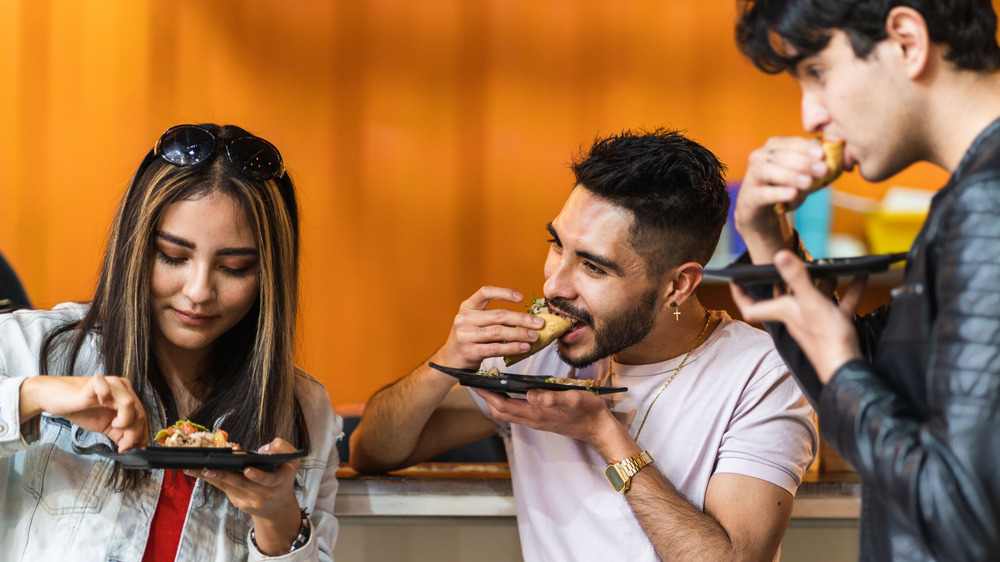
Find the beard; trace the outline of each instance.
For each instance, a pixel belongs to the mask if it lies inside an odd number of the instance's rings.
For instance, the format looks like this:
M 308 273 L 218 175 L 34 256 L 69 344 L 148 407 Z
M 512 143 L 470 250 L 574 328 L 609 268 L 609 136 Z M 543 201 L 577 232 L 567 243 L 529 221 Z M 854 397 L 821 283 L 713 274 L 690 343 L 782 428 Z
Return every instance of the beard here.
M 594 346 L 582 356 L 572 357 L 567 354 L 561 342 L 558 345 L 558 355 L 566 363 L 575 368 L 583 368 L 601 359 L 608 357 L 641 341 L 652 331 L 656 324 L 656 302 L 658 298 L 658 290 L 652 289 L 635 300 L 635 305 L 625 308 L 599 324 L 594 323 L 593 317 L 589 312 L 575 307 L 564 299 L 554 298 L 548 301 L 556 308 L 587 323 L 594 332 Z

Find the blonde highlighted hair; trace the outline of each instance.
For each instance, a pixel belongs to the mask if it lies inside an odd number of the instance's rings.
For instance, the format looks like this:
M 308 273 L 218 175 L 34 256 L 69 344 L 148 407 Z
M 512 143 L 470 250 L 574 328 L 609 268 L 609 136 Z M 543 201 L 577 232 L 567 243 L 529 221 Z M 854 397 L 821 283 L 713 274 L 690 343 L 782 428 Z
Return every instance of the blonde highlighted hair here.
M 253 230 L 258 252 L 258 299 L 248 314 L 214 343 L 209 367 L 202 381 L 211 391 L 189 418 L 208 427 L 221 427 L 246 450 L 253 450 L 279 436 L 300 448 L 307 448 L 310 442 L 295 392 L 296 370 L 293 363 L 298 287 L 298 212 L 292 183 L 286 172 L 280 179 L 258 180 L 245 177 L 220 154 L 193 166 L 176 166 L 150 152 L 139 166 L 117 210 L 95 295 L 87 315 L 78 323 L 51 333 L 41 353 L 44 366 L 54 350 L 68 345 L 66 357 L 75 357 L 88 334 L 100 333 L 100 350 L 107 374 L 128 378 L 140 399 L 149 419 L 151 435 L 177 418 L 177 410 L 172 392 L 161 372 L 154 353 L 150 289 L 157 225 L 165 209 L 174 202 L 198 198 L 211 193 L 225 193 L 238 202 Z M 250 135 L 236 126 L 201 125 L 222 140 Z M 114 477 L 120 488 L 133 488 L 141 480 L 132 473 L 116 469 Z M 66 365 L 65 374 L 73 374 L 72 360 Z

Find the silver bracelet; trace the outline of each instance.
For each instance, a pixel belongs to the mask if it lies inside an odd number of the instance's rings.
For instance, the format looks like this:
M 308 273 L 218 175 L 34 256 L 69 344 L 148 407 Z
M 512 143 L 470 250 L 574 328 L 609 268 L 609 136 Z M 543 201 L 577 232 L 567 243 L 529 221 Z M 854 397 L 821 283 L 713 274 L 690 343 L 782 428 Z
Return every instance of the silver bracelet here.
M 296 537 L 287 553 L 291 553 L 307 544 L 311 536 L 311 523 L 306 508 L 300 508 L 301 518 L 300 526 Z M 256 542 L 254 528 L 250 529 L 250 537 L 253 545 L 258 551 L 260 550 Z

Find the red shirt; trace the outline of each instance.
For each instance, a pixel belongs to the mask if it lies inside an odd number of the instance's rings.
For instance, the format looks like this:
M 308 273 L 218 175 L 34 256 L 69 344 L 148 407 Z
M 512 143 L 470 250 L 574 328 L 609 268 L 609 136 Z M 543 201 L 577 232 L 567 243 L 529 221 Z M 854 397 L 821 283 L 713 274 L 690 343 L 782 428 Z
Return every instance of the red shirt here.
M 165 470 L 162 488 L 154 514 L 148 540 L 142 562 L 161 562 L 166 561 L 173 562 L 175 559 L 187 511 L 196 479 L 185 475 L 179 470 Z

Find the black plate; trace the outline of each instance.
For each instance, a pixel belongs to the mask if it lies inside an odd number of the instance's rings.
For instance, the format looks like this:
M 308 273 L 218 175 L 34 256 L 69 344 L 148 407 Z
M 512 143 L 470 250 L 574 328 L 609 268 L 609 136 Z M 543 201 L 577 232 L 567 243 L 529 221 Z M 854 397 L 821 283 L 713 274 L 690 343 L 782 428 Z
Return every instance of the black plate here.
M 262 454 L 254 452 L 238 452 L 225 448 L 195 448 L 150 446 L 143 449 L 132 449 L 123 453 L 108 451 L 96 451 L 100 455 L 113 459 L 127 468 L 140 469 L 190 469 L 195 470 L 206 469 L 230 471 L 241 471 L 246 467 L 253 467 L 270 472 L 275 470 L 281 464 L 307 455 L 307 451 L 303 450 L 284 454 Z
M 806 267 L 813 278 L 819 278 L 845 276 L 873 273 L 884 271 L 893 263 L 906 260 L 907 252 L 898 253 L 871 255 L 843 258 L 833 258 L 807 262 Z M 719 279 L 743 285 L 781 283 L 782 279 L 773 264 L 765 265 L 736 265 L 720 269 L 707 269 L 703 270 L 704 277 L 710 279 Z
M 498 376 L 491 376 L 477 375 L 475 370 L 446 367 L 429 362 L 429 366 L 457 378 L 462 386 L 474 387 L 499 392 L 523 394 L 532 389 L 556 390 L 560 391 L 569 390 L 592 390 L 599 394 L 608 394 L 628 391 L 627 387 L 585 387 L 573 385 L 544 382 L 547 376 L 533 376 L 502 373 Z

